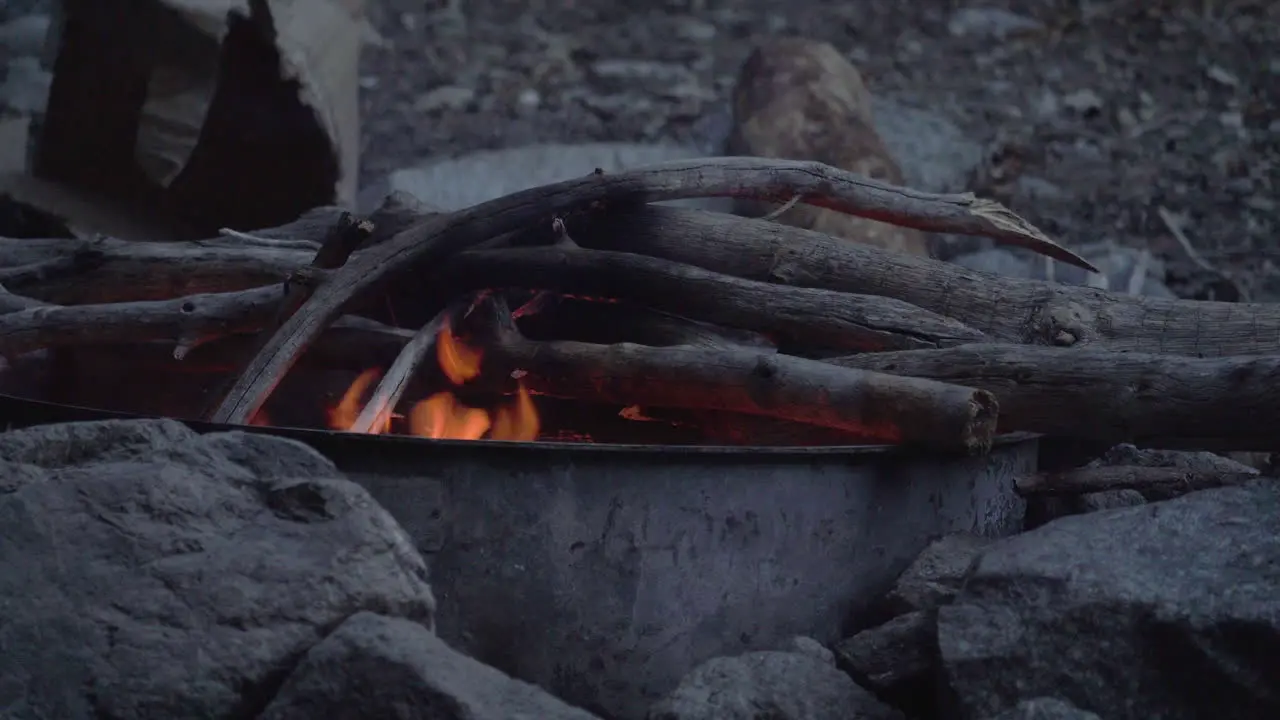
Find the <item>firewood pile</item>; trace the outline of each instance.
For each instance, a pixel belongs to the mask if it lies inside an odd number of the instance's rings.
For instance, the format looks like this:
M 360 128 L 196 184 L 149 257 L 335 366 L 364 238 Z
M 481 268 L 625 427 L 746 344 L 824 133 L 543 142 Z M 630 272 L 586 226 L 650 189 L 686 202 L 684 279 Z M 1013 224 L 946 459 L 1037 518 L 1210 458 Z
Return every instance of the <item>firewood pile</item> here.
M 933 194 L 910 189 L 872 126 L 869 96 L 856 70 L 827 44 L 782 39 L 758 50 L 745 64 L 734 95 L 733 157 L 687 160 L 625 172 L 597 172 L 446 214 L 394 193 L 366 219 L 324 205 L 281 227 L 214 231 L 209 219 L 288 218 L 321 195 L 349 206 L 353 193 L 354 121 L 342 121 L 300 155 L 340 158 L 316 187 L 289 190 L 311 165 L 269 160 L 282 177 L 252 171 L 262 148 L 202 150 L 196 138 L 254 138 L 233 123 L 216 132 L 199 126 L 245 115 L 212 110 L 255 99 L 252 83 L 202 93 L 209 113 L 192 115 L 183 143 L 151 142 L 145 190 L 114 192 L 116 199 L 138 200 L 189 229 L 109 233 L 76 231 L 26 219 L 23 237 L 0 238 L 0 355 L 9 361 L 64 352 L 106 358 L 110 349 L 165 346 L 176 364 L 216 366 L 220 383 L 201 418 L 226 424 L 272 424 L 265 406 L 302 360 L 364 369 L 329 415 L 329 427 L 360 433 L 404 432 L 433 437 L 539 439 L 537 403 L 552 400 L 609 408 L 622 420 L 696 427 L 704 440 L 755 445 L 891 444 L 981 454 L 1000 433 L 1031 432 L 1084 441 L 1212 450 L 1275 451 L 1280 407 L 1271 397 L 1280 354 L 1280 311 L 1271 306 L 1147 298 L 976 272 L 928 258 L 925 232 L 982 236 L 1092 271 L 1090 264 L 999 204 L 967 194 Z M 80 178 L 73 160 L 128 146 L 129 127 L 105 139 L 74 131 L 69 108 L 93 98 L 83 87 L 101 83 L 93 62 L 66 63 L 82 72 L 56 75 L 32 180 L 107 193 L 113 177 Z M 1209 482 L 1177 471 L 1111 469 L 1109 475 L 1031 477 L 1024 492 Z M 300 117 L 348 117 L 355 111 L 354 75 L 303 69 L 332 107 Z M 198 189 L 235 173 L 195 162 L 211 156 L 257 180 L 228 195 Z M 700 197 L 735 198 L 739 216 L 654 203 Z M 60 58 L 119 40 L 93 33 L 61 38 Z M 225 47 L 267 42 L 242 21 L 228 26 Z M 423 400 L 423 376 L 444 377 L 444 389 Z M 485 396 L 488 410 L 460 402 L 454 390 Z M 273 60 L 231 79 L 276 75 Z M 275 37 L 285 49 L 326 34 Z M 356 16 L 328 14 L 335 26 L 351 26 Z M 130 82 L 141 87 L 150 71 L 140 64 Z M 359 42 L 350 42 L 342 68 L 353 64 Z M 105 382 L 134 383 L 106 369 Z M 192 226 L 216 236 L 193 241 Z M 153 111 L 173 97 L 150 97 Z
M 398 356 L 364 401 L 351 430 L 387 431 L 394 411 L 416 399 L 403 395 L 408 381 L 446 340 L 483 353 L 483 367 L 458 381 L 490 384 L 495 392 L 552 396 L 666 412 L 723 413 L 813 428 L 814 433 L 980 453 L 997 433 L 1023 431 L 1094 440 L 1227 450 L 1272 450 L 1280 411 L 1270 397 L 1280 342 L 1280 311 L 1271 306 L 1171 300 L 1115 295 L 1096 289 L 998 277 L 773 222 L 650 203 L 679 198 L 729 196 L 786 204 L 791 201 L 924 231 L 982 235 L 1087 268 L 1089 264 L 998 204 L 968 195 L 932 195 L 869 179 L 814 162 L 719 158 L 672 163 L 624 173 L 598 174 L 507 196 L 457 213 L 425 213 L 393 196 L 370 220 L 323 208 L 286 227 L 191 242 L 147 243 L 99 237 L 83 240 L 0 240 L 0 354 L 10 358 L 50 347 L 170 342 L 175 358 L 238 335 L 243 360 L 207 420 L 248 424 L 301 355 L 314 346 L 366 344 L 394 349 Z M 620 339 L 610 343 L 525 338 L 514 321 L 563 296 L 598 300 L 596 318 Z M 414 287 L 434 317 L 421 328 L 396 327 L 355 314 L 373 298 Z

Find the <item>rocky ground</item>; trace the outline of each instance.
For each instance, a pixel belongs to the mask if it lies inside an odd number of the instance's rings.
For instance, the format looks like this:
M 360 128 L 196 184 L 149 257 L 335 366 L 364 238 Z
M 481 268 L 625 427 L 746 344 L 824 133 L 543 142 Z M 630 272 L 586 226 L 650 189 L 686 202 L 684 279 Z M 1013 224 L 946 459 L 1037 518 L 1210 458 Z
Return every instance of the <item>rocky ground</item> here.
M 459 588 L 432 586 L 423 549 L 436 541 L 410 535 L 398 521 L 416 513 L 410 502 L 383 505 L 316 451 L 293 440 L 237 432 L 200 435 L 169 419 L 52 425 L 0 433 L 0 605 L 0 716 L 7 718 L 257 718 L 264 720 L 426 718 L 442 720 L 589 720 L 600 717 L 462 654 L 435 634 L 436 621 Z M 1280 652 L 1280 485 L 1209 453 L 1152 453 L 1121 446 L 1099 462 L 1236 474 L 1232 486 L 1195 492 L 1123 490 L 1031 503 L 1043 525 L 1005 539 L 953 533 L 930 543 L 876 604 L 856 617 L 861 630 L 827 647 L 806 637 L 735 655 L 708 658 L 672 687 L 650 688 L 659 700 L 622 720 L 1032 720 L 1262 719 L 1280 714 L 1280 694 L 1271 671 Z M 530 613 L 516 622 L 558 622 L 545 614 Z M 398 484 L 422 487 L 423 475 L 409 474 Z M 665 632 L 660 628 L 610 628 L 607 632 Z M 512 579 L 525 569 L 516 563 L 498 576 Z M 666 556 L 663 546 L 633 551 Z M 688 533 L 705 521 L 693 514 Z
M 908 4 L 862 0 L 828 3 L 769 0 L 669 0 L 659 3 L 485 0 L 473 2 L 378 0 L 369 14 L 385 42 L 369 51 L 365 71 L 365 179 L 374 181 L 413 158 L 534 142 L 602 140 L 679 141 L 716 152 L 728 127 L 726 100 L 741 62 L 758 40 L 774 35 L 797 35 L 829 41 L 855 61 L 879 99 L 928 111 L 963 130 L 963 141 L 982 148 L 977 158 L 963 151 L 941 162 L 960 162 L 968 188 L 999 197 L 1053 235 L 1077 246 L 1107 242 L 1147 250 L 1167 262 L 1157 277 L 1188 298 L 1280 298 L 1277 185 L 1280 167 L 1280 6 L 1263 1 L 1145 1 L 992 0 L 985 2 L 922 0 Z M 894 148 L 905 166 L 920 165 L 902 154 L 937 143 L 928 127 L 912 126 Z

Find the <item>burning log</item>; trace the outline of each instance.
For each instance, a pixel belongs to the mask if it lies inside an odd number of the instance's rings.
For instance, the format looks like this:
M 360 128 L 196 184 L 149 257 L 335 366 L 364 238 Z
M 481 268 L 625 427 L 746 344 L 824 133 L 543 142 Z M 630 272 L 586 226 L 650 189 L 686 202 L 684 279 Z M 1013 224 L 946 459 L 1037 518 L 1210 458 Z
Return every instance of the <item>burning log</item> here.
M 1121 353 L 1089 348 L 1068 349 L 1018 345 L 971 345 L 947 349 L 866 354 L 827 360 L 843 367 L 937 380 L 990 391 L 999 401 L 1001 431 L 1030 431 L 1059 436 L 1091 439 L 1113 444 L 1124 442 L 1165 447 L 1192 447 L 1196 449 L 1280 451 L 1280 405 L 1275 394 L 1280 382 L 1280 357 L 1193 358 L 1141 353 Z
M 670 261 L 626 253 L 583 249 L 562 244 L 552 247 L 472 251 L 455 255 L 439 272 L 435 281 L 450 297 L 464 291 L 512 287 L 550 290 L 566 294 L 610 297 L 720 325 L 763 333 L 790 347 L 831 349 L 842 352 L 942 347 L 984 340 L 984 336 L 960 323 L 894 299 L 745 280 Z
M 447 339 L 451 318 L 466 307 L 453 303 L 443 311 L 410 339 L 392 365 L 388 372 L 380 381 L 363 409 L 348 429 L 353 433 L 384 433 L 389 431 L 393 412 L 404 394 L 410 381 L 432 351 L 440 351 L 441 346 L 437 341 L 443 334 Z
M 864 438 L 951 451 L 982 452 L 990 446 L 996 423 L 997 403 L 988 392 L 932 381 L 857 370 L 780 354 L 764 354 L 744 349 L 711 350 L 682 346 L 659 348 L 628 344 L 605 346 L 566 341 L 536 342 L 522 337 L 501 300 L 486 299 L 475 311 L 474 337 L 485 352 L 485 377 L 518 377 L 532 393 L 625 405 L 724 411 L 769 417 L 855 433 Z
M 722 158 L 676 162 L 609 176 L 602 173 L 517 193 L 453 214 L 425 221 L 358 256 L 322 284 L 305 306 L 280 328 L 256 357 L 211 419 L 219 422 L 242 423 L 251 418 L 295 360 L 347 306 L 382 287 L 388 279 L 411 268 L 427 266 L 504 233 L 512 232 L 561 214 L 642 202 L 712 196 L 749 197 L 783 202 L 799 195 L 805 203 L 923 230 L 985 235 L 1003 242 L 1031 248 L 1046 255 L 1096 271 L 1086 262 L 998 204 L 969 195 L 934 195 L 888 185 L 813 162 L 773 161 L 745 158 Z
M 1280 305 L 1174 300 L 1116 294 L 1091 288 L 1004 277 L 900 253 L 889 253 L 829 236 L 728 215 L 672 207 L 642 206 L 612 210 L 575 223 L 575 239 L 585 247 L 628 252 L 657 257 L 751 280 L 889 297 L 955 319 L 997 341 L 1132 352 L 1155 350 L 1164 354 L 1237 356 L 1280 352 Z
M 1180 494 L 1201 490 L 1245 483 L 1259 478 L 1260 474 L 1237 472 L 1233 473 L 1197 471 L 1172 467 L 1112 466 L 1097 466 L 1080 468 L 1063 472 L 1034 474 L 1017 478 L 1015 482 L 1015 490 L 1022 496 L 1067 496 L 1128 489 L 1146 492 L 1157 491 L 1173 491 Z

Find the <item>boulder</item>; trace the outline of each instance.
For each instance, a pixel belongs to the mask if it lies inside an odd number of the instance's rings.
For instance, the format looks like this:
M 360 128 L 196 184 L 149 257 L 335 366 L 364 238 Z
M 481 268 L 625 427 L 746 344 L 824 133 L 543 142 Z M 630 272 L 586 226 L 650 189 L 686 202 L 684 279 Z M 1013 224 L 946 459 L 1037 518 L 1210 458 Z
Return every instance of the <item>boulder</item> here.
M 237 432 L 199 435 L 172 420 L 81 423 L 41 427 L 0 434 L 0 567 L 0 648 L 0 714 L 16 718 L 215 718 L 254 717 L 269 701 L 289 669 L 317 642 L 351 615 L 366 610 L 407 618 L 428 631 L 433 627 L 435 606 L 423 560 L 395 521 L 361 487 L 344 479 L 328 460 L 299 442 Z
M 258 720 L 310 720 L 332 716 L 348 720 L 389 720 L 397 718 L 430 718 L 434 720 L 595 720 L 596 716 L 566 704 L 535 686 L 513 679 L 454 650 L 424 626 L 413 621 L 364 612 L 354 615 L 308 652 Z
M 930 610 L 951 601 L 959 590 L 972 563 L 984 549 L 992 543 L 992 539 L 961 532 L 943 536 L 929 545 L 897 579 L 883 602 L 883 611 L 889 618 L 915 611 Z
M 911 712 L 912 716 L 932 716 L 938 659 L 935 614 L 931 611 L 916 611 L 898 617 L 877 627 L 863 631 L 837 644 L 835 652 L 840 666 L 864 687 L 874 692 L 879 697 Z
M 1036 697 L 1057 697 L 1110 720 L 1280 717 L 1280 683 L 1276 683 L 1275 658 L 1280 657 L 1280 488 L 1272 481 L 1256 481 L 1246 485 L 1202 491 L 1173 500 L 1064 518 L 991 546 L 980 557 L 955 601 L 938 609 L 938 641 L 944 674 L 959 715 L 989 718 Z
M 808 653 L 762 651 L 710 660 L 691 671 L 671 694 L 654 705 L 647 716 L 648 720 L 888 720 L 902 718 L 901 714 L 878 700 L 829 663 Z
M 998 715 L 990 720 L 1102 720 L 1097 714 L 1081 710 L 1070 704 L 1055 698 L 1043 697 L 1021 702 L 1015 707 Z
M 733 126 L 726 144 L 726 154 L 816 161 L 895 185 L 904 184 L 903 171 L 876 130 L 871 96 L 858 70 L 828 43 L 798 38 L 777 38 L 765 42 L 752 52 L 740 70 L 733 94 Z M 927 238 L 918 231 L 802 204 L 782 212 L 777 221 L 890 250 L 924 256 L 930 255 Z M 739 214 L 762 215 L 777 206 L 744 200 L 736 205 Z

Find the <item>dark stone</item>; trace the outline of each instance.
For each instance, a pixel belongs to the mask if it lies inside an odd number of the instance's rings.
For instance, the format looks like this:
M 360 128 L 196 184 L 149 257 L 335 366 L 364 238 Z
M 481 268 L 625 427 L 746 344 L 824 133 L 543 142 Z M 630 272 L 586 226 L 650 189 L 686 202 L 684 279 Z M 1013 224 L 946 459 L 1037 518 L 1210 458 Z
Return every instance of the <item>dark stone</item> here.
M 933 609 L 952 600 L 962 585 L 972 562 L 993 540 L 967 533 L 954 533 L 942 537 L 929 545 L 897 580 L 883 602 L 882 612 L 889 618 L 906 613 Z
M 649 720 L 899 720 L 902 714 L 878 700 L 829 663 L 806 653 L 764 651 L 710 660 L 691 671 L 671 694 L 654 705 L 647 716 Z
M 938 635 L 943 671 L 959 713 L 965 717 L 990 717 L 1035 697 L 1055 696 L 1111 720 L 1280 717 L 1280 683 L 1276 682 L 1276 658 L 1280 658 L 1280 487 L 1262 480 L 1245 486 L 1202 491 L 1175 500 L 1060 519 L 1039 529 L 996 543 L 981 555 L 956 602 L 938 609 Z
M 346 481 L 328 460 L 299 442 L 240 433 L 200 435 L 173 421 L 114 421 L 47 426 L 0 434 L 0 469 L 7 479 L 0 495 L 0 606 L 0 714 L 14 718 L 252 718 L 268 703 L 292 665 L 345 618 L 364 609 L 406 617 L 431 626 L 435 607 L 424 562 L 395 521 L 356 484 Z M 281 514 L 271 507 L 270 499 L 295 498 L 289 505 L 307 511 Z
M 534 686 L 511 678 L 456 651 L 420 623 L 364 612 L 350 618 L 306 654 L 259 720 L 312 720 L 320 718 L 341 718 L 345 720 L 384 720 L 428 718 L 435 720 L 510 720 L 521 718 L 544 720 L 597 720 L 594 715 L 568 705 Z
M 1070 704 L 1055 698 L 1042 697 L 1021 702 L 1015 707 L 998 715 L 990 720 L 1102 720 L 1097 714 L 1081 710 Z
M 877 694 L 880 698 L 917 716 L 932 715 L 938 656 L 935 628 L 936 622 L 933 611 L 916 611 L 898 617 L 882 625 L 862 632 L 837 644 L 835 650 L 839 666 L 861 685 Z

